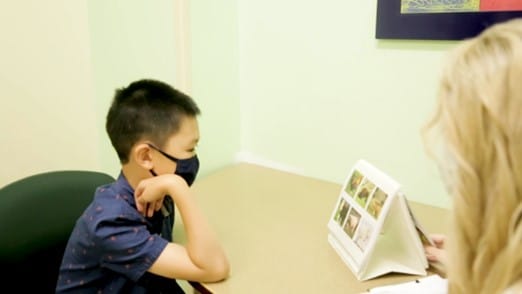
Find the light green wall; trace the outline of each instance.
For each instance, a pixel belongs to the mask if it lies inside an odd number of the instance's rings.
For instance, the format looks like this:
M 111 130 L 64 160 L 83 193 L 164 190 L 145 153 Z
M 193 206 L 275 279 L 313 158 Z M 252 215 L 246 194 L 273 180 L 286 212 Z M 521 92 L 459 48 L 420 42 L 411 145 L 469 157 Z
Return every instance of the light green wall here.
M 295 171 L 308 176 L 341 183 L 354 162 L 361 157 L 369 160 L 401 182 L 410 199 L 445 207 L 449 202 L 434 165 L 425 155 L 419 131 L 433 107 L 440 63 L 444 55 L 455 42 L 411 41 L 379 41 L 374 38 L 376 0 L 354 2 L 337 0 L 321 1 L 225 0 L 218 3 L 210 1 L 190 1 L 190 23 L 192 76 L 192 95 L 204 111 L 200 119 L 202 139 L 199 150 L 202 163 L 202 176 L 233 162 L 237 153 L 250 160 Z M 93 98 L 83 104 L 83 115 L 69 114 L 78 118 L 85 117 L 80 125 L 83 131 L 75 133 L 71 140 L 83 147 L 63 150 L 50 145 L 39 144 L 42 153 L 59 150 L 66 160 L 71 157 L 80 159 L 80 166 L 98 168 L 116 175 L 119 165 L 104 130 L 105 115 L 115 89 L 135 79 L 146 77 L 157 78 L 173 83 L 176 79 L 174 1 L 166 0 L 143 1 L 133 0 L 104 1 L 98 0 L 63 6 L 64 1 L 53 2 L 56 7 L 62 5 L 66 12 L 53 14 L 52 20 L 69 30 L 52 30 L 40 24 L 43 17 L 24 18 L 28 33 L 45 35 L 50 42 L 40 44 L 35 60 L 49 60 L 64 48 L 52 46 L 74 39 L 67 52 L 77 52 L 74 62 L 62 64 L 51 72 L 65 80 L 72 76 L 82 83 L 66 82 L 56 87 L 47 83 L 40 93 L 57 93 L 56 89 L 80 89 L 78 97 Z M 22 163 L 15 157 L 9 157 L 17 175 L 30 174 L 32 163 L 48 169 L 65 165 L 47 157 Z M 31 123 L 7 115 L 5 126 L 17 125 L 17 130 L 35 130 Z M 25 91 L 16 85 L 12 73 L 5 87 L 22 98 Z M 13 59 L 25 60 L 23 48 L 9 46 Z M 38 123 L 57 132 L 63 132 L 49 120 L 41 119 Z M 8 108 L 26 107 L 26 101 L 16 99 Z M 11 132 L 8 140 L 21 137 Z M 64 91 L 62 102 L 71 96 Z M 24 146 L 12 140 L 12 146 Z M 10 9 L 22 8 L 11 3 Z M 32 81 L 38 81 L 39 70 Z M 96 125 L 88 129 L 94 120 Z
M 450 203 L 434 165 L 425 155 L 420 135 L 420 128 L 431 112 L 434 104 L 439 67 L 445 52 L 453 46 L 454 42 L 375 40 L 376 1 L 343 1 L 253 0 L 239 3 L 239 20 L 241 120 L 241 149 L 249 154 L 249 160 L 260 163 L 269 162 L 311 177 L 342 183 L 356 160 L 360 158 L 367 159 L 401 182 L 409 199 L 444 207 Z
M 94 87 L 98 104 L 98 128 L 102 139 L 100 143 L 102 167 L 112 174 L 116 175 L 120 167 L 104 129 L 105 116 L 115 89 L 127 85 L 130 81 L 141 78 L 157 78 L 175 85 L 176 71 L 174 1 L 167 0 L 139 1 L 117 0 L 119 1 L 89 1 L 89 25 L 93 59 Z M 239 148 L 239 107 L 237 77 L 237 52 L 236 16 L 233 1 L 229 6 L 221 0 L 220 5 L 195 1 L 192 15 L 193 69 L 191 94 L 202 110 L 200 121 L 201 140 L 198 154 L 202 163 L 200 176 L 231 163 L 234 155 Z
M 200 121 L 201 140 L 199 145 L 198 152 L 204 168 L 202 176 L 229 164 L 233 163 L 235 154 L 240 150 L 240 104 L 238 66 L 239 62 L 238 49 L 238 31 L 236 0 L 223 0 L 219 1 L 190 1 L 190 13 L 192 69 L 192 92 L 194 97 L 201 102 L 202 114 Z
M 115 89 L 128 85 L 131 81 L 142 78 L 156 78 L 174 84 L 175 74 L 175 61 L 173 28 L 174 26 L 172 1 L 154 1 L 153 5 L 148 1 L 134 1 L 120 0 L 116 1 L 88 1 L 89 28 L 91 48 L 95 99 L 97 103 L 97 129 L 100 133 L 101 167 L 112 175 L 117 176 L 120 167 L 116 154 L 112 148 L 104 127 L 105 117 Z

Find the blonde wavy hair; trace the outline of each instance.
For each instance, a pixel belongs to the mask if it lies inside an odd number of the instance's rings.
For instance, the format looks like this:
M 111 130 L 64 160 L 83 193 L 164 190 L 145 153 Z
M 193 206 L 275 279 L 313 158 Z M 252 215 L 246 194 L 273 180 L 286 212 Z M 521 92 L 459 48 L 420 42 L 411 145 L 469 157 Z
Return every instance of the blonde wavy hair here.
M 452 224 L 447 246 L 448 261 L 447 272 L 450 293 L 494 294 L 499 293 L 522 293 L 522 171 L 522 20 L 516 19 L 491 26 L 476 37 L 461 42 L 452 50 L 442 71 L 436 111 L 423 130 L 425 145 L 440 167 L 452 199 Z M 441 153 L 433 146 L 434 137 L 445 152 Z

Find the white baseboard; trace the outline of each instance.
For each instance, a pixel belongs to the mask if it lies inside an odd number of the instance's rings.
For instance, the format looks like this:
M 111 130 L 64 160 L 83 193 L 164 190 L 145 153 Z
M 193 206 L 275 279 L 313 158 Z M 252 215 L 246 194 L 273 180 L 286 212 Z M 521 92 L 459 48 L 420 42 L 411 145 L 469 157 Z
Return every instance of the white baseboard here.
M 303 170 L 286 164 L 267 159 L 247 151 L 241 151 L 236 154 L 235 158 L 235 162 L 241 162 L 253 164 L 262 166 L 282 171 L 304 176 L 305 175 Z

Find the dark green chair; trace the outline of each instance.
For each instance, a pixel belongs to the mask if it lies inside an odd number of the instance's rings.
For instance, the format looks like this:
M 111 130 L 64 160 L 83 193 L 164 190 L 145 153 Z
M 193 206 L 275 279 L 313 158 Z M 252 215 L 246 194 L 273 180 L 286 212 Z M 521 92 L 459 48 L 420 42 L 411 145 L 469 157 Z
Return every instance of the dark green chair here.
M 113 177 L 104 173 L 94 171 L 72 170 L 62 170 L 41 173 L 18 180 L 5 186 L 0 189 L 0 260 L 1 268 L 8 273 L 1 276 L 5 286 L 11 284 L 20 293 L 29 292 L 29 289 L 37 289 L 39 293 L 54 293 L 59 267 L 65 246 L 75 222 L 93 198 L 95 191 L 97 187 L 115 181 Z

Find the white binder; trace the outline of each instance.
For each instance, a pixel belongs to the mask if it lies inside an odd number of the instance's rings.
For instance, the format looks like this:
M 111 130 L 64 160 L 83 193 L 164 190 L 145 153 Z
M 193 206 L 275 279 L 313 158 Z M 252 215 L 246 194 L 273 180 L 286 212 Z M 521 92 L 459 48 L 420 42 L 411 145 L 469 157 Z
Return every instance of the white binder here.
M 415 218 L 411 210 L 398 182 L 368 162 L 360 159 L 352 168 L 342 187 L 328 223 L 328 241 L 338 254 L 359 280 L 368 280 L 391 272 L 425 276 L 429 265 L 424 252 L 423 243 L 431 242 L 424 231 Z

